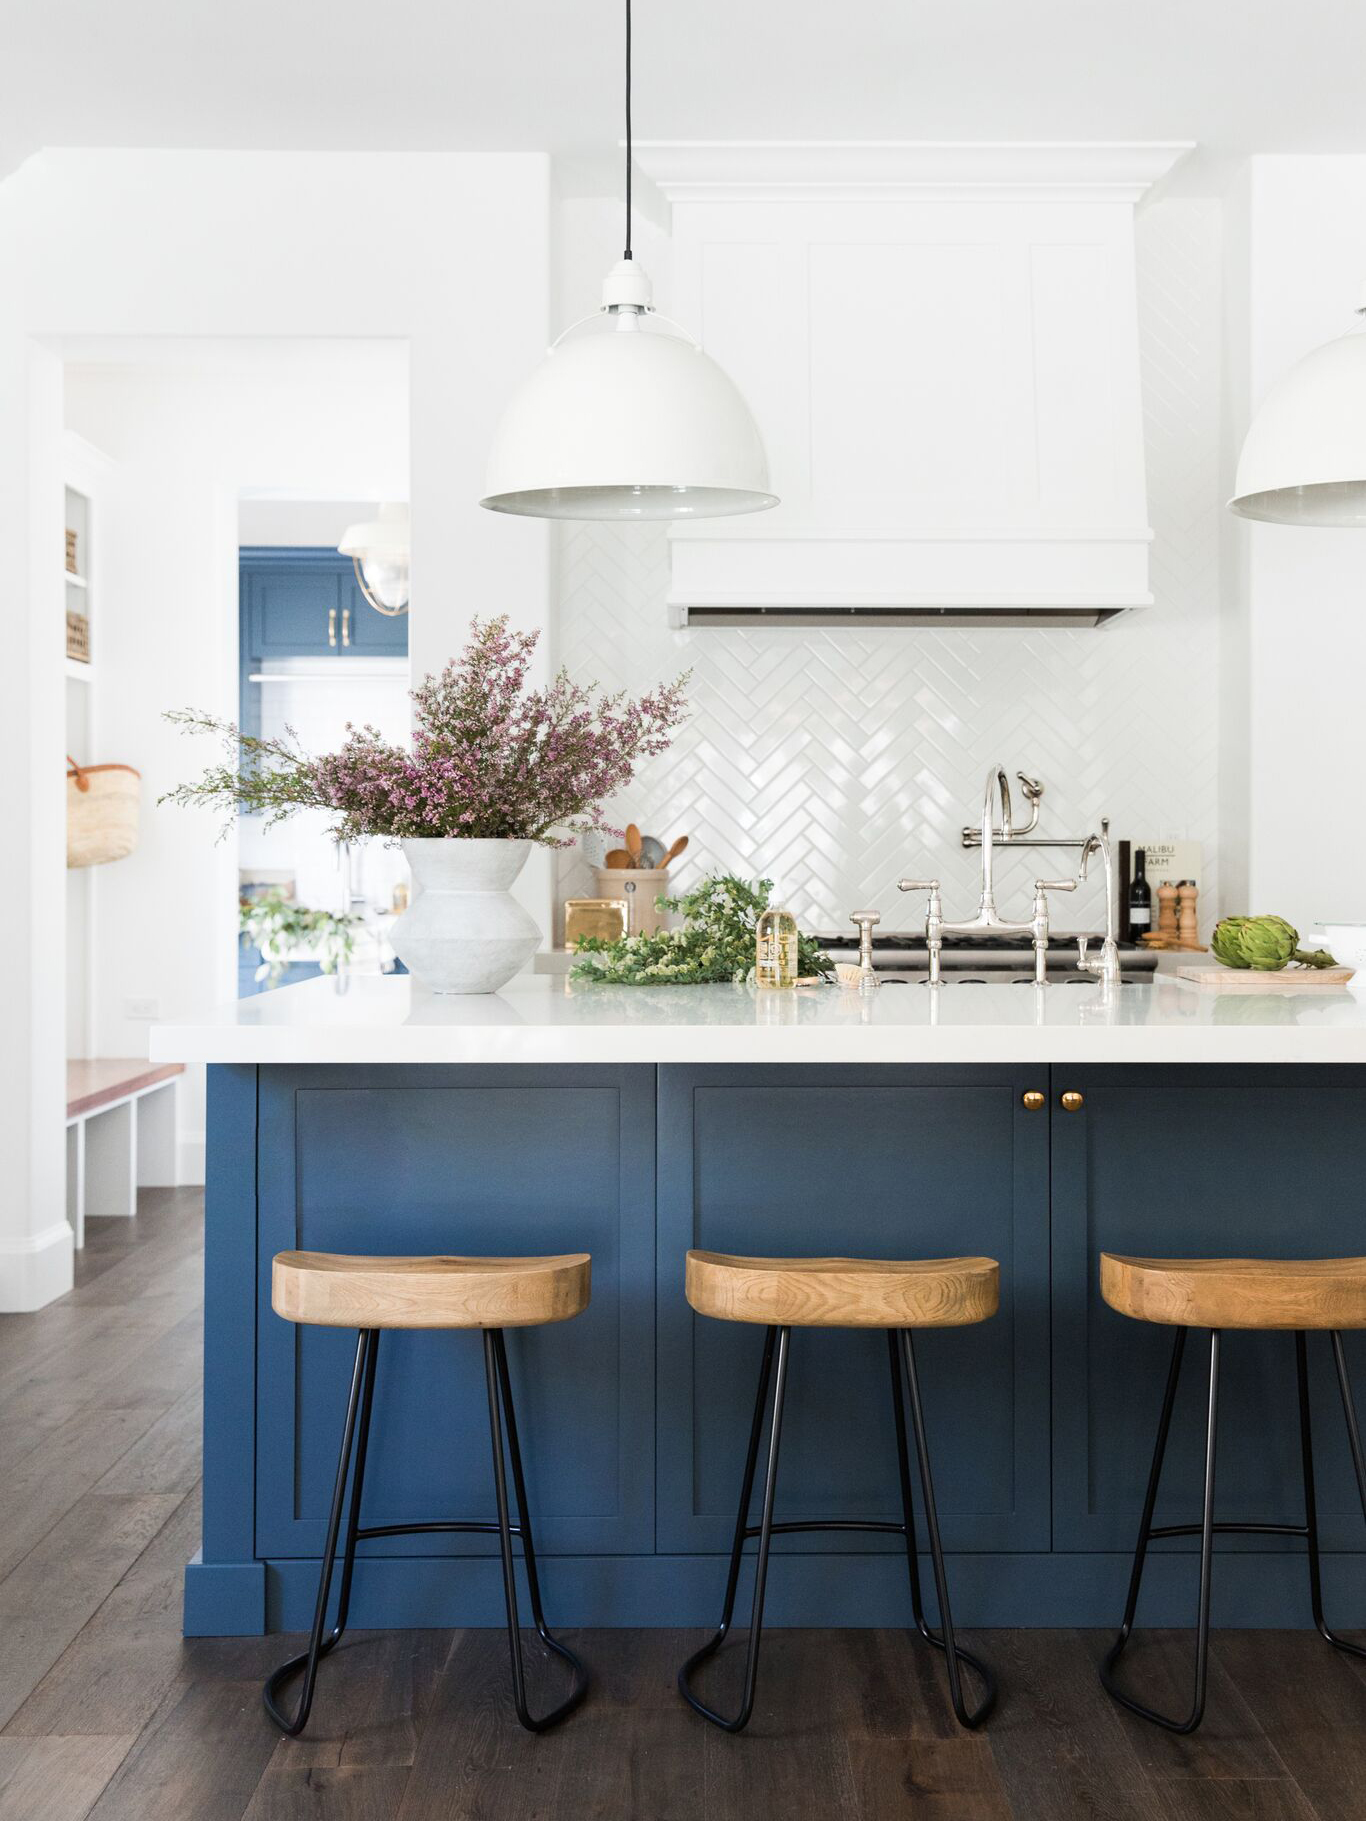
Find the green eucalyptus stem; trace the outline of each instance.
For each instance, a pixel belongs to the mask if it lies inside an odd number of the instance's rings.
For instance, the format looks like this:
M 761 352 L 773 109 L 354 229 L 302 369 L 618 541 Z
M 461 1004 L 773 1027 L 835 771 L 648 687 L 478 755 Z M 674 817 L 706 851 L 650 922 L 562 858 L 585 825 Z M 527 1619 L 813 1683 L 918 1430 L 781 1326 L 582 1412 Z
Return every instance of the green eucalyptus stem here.
M 629 936 L 609 942 L 599 938 L 580 938 L 570 976 L 579 981 L 630 985 L 740 983 L 752 980 L 755 966 L 756 924 L 769 905 L 773 882 L 768 880 L 746 881 L 732 875 L 708 877 L 686 895 L 658 898 L 658 906 L 684 916 L 683 928 Z M 834 966 L 812 937 L 798 933 L 798 974 L 827 978 Z

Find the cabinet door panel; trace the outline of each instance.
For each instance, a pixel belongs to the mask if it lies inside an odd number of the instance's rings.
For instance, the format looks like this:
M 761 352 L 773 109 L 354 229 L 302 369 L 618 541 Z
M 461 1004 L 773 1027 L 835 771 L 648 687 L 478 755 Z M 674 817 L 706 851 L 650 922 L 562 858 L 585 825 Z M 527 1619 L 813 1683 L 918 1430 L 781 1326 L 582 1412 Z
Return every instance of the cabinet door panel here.
M 340 571 L 328 563 L 314 566 L 252 567 L 247 580 L 248 636 L 252 655 L 262 658 L 310 655 L 333 655 L 340 652 L 342 592 Z M 338 640 L 335 646 L 329 644 L 330 627 Z
M 1131 1549 L 1134 1540 L 1175 1331 L 1121 1317 L 1103 1303 L 1097 1286 L 1100 1251 L 1152 1256 L 1315 1257 L 1366 1252 L 1366 1085 L 1360 1070 L 1310 1067 L 1183 1068 L 1126 1066 L 1052 1070 L 1055 1448 L 1054 1533 L 1058 1550 Z M 1303 1522 L 1293 1340 L 1288 1334 L 1228 1333 L 1222 1347 L 1216 1515 L 1227 1521 Z M 1309 1336 L 1320 1524 L 1325 1548 L 1361 1548 L 1363 1529 L 1326 1340 Z M 1196 1330 L 1189 1338 L 1157 1517 L 1162 1525 L 1199 1519 L 1208 1333 Z M 1220 1548 L 1303 1550 L 1296 1540 L 1227 1538 Z M 1069 1115 L 1057 1105 L 1064 1088 L 1083 1092 L 1084 1110 Z M 1347 1336 L 1348 1358 L 1366 1373 L 1361 1337 Z M 1182 1539 L 1157 1547 L 1191 1549 L 1199 1543 Z
M 538 1543 L 548 1554 L 648 1550 L 653 1536 L 653 1068 L 265 1068 L 261 1071 L 257 1552 L 264 1556 L 320 1555 L 355 1342 L 354 1333 L 287 1324 L 270 1310 L 270 1259 L 283 1248 L 369 1253 L 535 1254 L 587 1249 L 592 1255 L 593 1291 L 589 1309 L 571 1322 L 508 1333 L 508 1346 Z M 478 1333 L 390 1332 L 382 1337 L 363 1523 L 492 1517 L 493 1489 L 481 1344 Z M 374 1553 L 488 1553 L 497 1540 L 480 1537 L 421 1537 L 366 1545 Z
M 383 615 L 367 603 L 354 578 L 354 572 L 349 563 L 341 581 L 343 606 L 349 617 L 347 622 L 351 643 L 349 649 L 362 655 L 408 655 L 408 615 Z
M 1006 1068 L 660 1069 L 659 1264 L 660 1399 L 658 1548 L 662 1551 L 711 1551 L 729 1547 L 763 1329 L 694 1317 L 683 1297 L 684 1256 L 689 1246 L 760 1255 L 995 1256 L 1002 1266 L 1002 1308 L 993 1322 L 924 1334 L 917 1340 L 942 1524 L 950 1547 L 988 1550 L 1048 1547 L 1047 1116 L 1023 1109 L 1022 1092 L 1043 1085 L 1043 1071 Z M 887 1344 L 881 1331 L 796 1330 L 793 1338 L 779 1495 L 782 1516 L 899 1518 Z M 888 1540 L 849 1536 L 838 1549 L 892 1547 Z M 815 1535 L 784 1546 L 828 1551 L 833 1540 Z

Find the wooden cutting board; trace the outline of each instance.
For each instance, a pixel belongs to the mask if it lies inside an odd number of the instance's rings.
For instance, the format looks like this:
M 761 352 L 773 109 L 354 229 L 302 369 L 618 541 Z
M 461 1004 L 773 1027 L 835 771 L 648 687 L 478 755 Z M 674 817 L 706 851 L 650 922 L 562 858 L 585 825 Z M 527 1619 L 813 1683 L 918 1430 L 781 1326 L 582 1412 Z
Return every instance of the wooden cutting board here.
M 1176 968 L 1177 977 L 1200 987 L 1227 992 L 1240 992 L 1302 990 L 1308 988 L 1342 988 L 1353 978 L 1355 970 L 1347 967 L 1314 968 L 1295 966 L 1273 971 L 1243 970 L 1216 964 L 1193 964 Z

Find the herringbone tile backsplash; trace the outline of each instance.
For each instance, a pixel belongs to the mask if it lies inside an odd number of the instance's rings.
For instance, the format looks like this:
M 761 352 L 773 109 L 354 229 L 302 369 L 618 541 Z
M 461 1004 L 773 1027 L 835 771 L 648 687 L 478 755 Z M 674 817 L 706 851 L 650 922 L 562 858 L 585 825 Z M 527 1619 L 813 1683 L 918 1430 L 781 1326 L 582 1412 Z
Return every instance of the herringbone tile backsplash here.
M 682 888 L 714 869 L 773 878 L 777 894 L 810 929 L 840 929 L 853 908 L 880 909 L 886 929 L 912 927 L 923 919 L 923 898 L 903 899 L 894 888 L 898 876 L 941 877 L 949 917 L 973 913 L 980 859 L 960 846 L 961 825 L 978 819 L 984 773 L 994 761 L 1044 779 L 1043 829 L 1081 836 L 1109 814 L 1113 836 L 1188 838 L 1203 843 L 1202 924 L 1207 928 L 1216 904 L 1220 341 L 1219 209 L 1215 202 L 1176 200 L 1153 205 L 1138 218 L 1139 289 L 1154 605 L 1097 630 L 671 630 L 667 623 L 668 547 L 662 527 L 564 526 L 559 549 L 558 657 L 576 677 L 635 690 L 688 668 L 693 715 L 668 754 L 646 767 L 611 811 L 667 841 L 687 832 L 691 844 L 673 879 Z M 1027 850 L 998 856 L 998 902 L 1007 915 L 1025 916 L 1035 874 L 1071 871 L 1070 857 Z M 1089 886 L 1055 909 L 1057 926 L 1100 928 L 1100 892 Z M 592 874 L 578 849 L 561 854 L 557 897 L 592 893 Z

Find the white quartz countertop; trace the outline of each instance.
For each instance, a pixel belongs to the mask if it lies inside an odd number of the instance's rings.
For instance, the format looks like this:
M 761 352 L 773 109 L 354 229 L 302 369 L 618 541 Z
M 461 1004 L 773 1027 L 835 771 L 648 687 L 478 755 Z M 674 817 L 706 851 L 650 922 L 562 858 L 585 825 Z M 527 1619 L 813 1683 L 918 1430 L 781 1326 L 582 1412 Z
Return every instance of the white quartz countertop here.
M 662 987 L 571 986 L 566 980 L 523 974 L 494 996 L 436 997 L 406 977 L 353 977 L 342 986 L 326 976 L 224 1005 L 182 1022 L 152 1028 L 150 1056 L 156 1062 L 297 1064 L 400 1063 L 963 1063 L 1020 1062 L 1195 1063 L 1366 1063 L 1366 996 L 1325 988 L 1227 993 L 1204 990 L 1161 976 L 1107 991 L 1099 984 L 1003 984 L 885 985 L 867 995 L 826 986 L 763 993 L 744 986 Z

